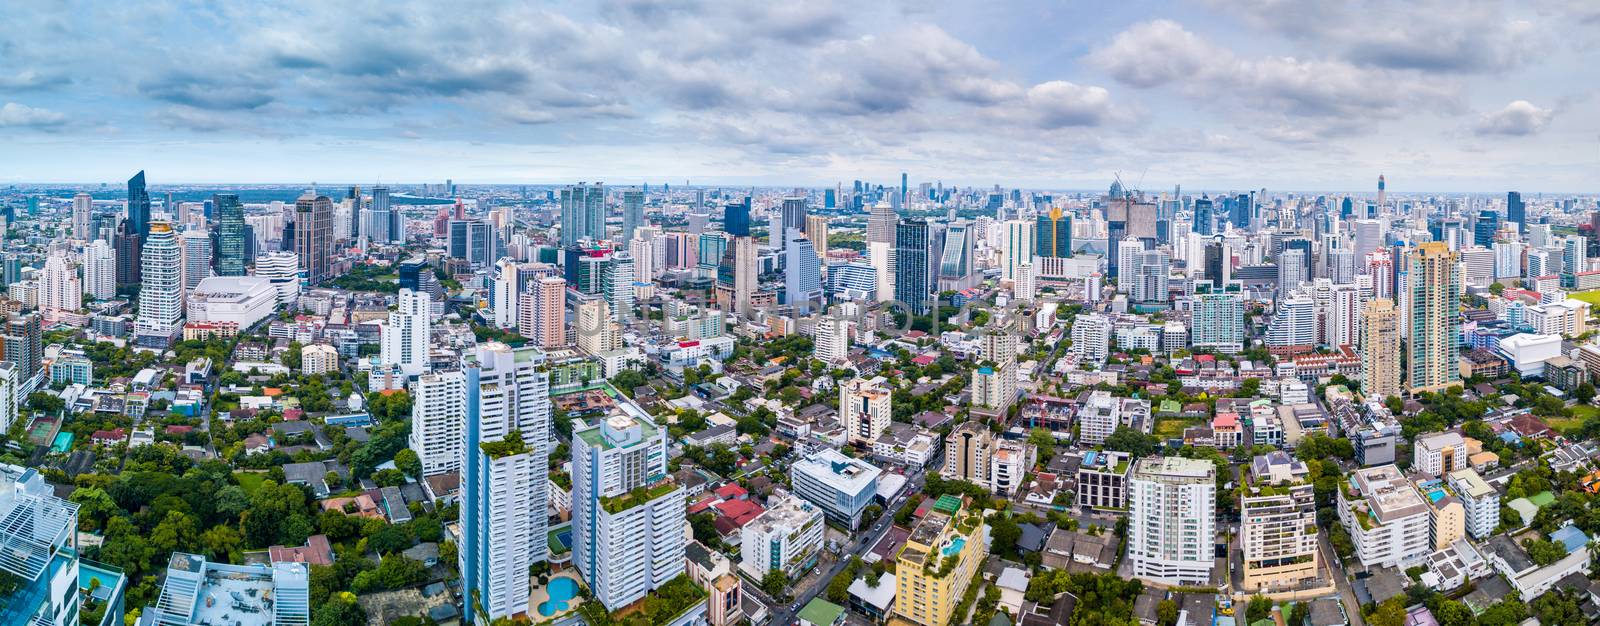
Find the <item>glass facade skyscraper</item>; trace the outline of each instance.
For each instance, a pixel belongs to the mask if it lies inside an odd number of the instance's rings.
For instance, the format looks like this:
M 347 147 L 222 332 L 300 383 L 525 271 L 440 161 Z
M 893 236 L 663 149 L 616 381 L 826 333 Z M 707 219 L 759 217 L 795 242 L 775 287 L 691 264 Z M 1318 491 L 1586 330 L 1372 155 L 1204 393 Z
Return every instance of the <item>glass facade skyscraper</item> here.
M 929 282 L 929 249 L 928 245 L 929 225 L 925 220 L 912 218 L 900 221 L 896 226 L 895 237 L 895 273 L 894 298 L 903 303 L 916 315 L 926 314 L 929 309 L 927 300 L 930 293 Z
M 245 225 L 242 206 L 236 194 L 214 194 L 212 201 L 218 224 L 217 249 L 215 260 L 216 273 L 220 276 L 244 276 L 246 267 L 245 250 Z
M 1072 220 L 1070 215 L 1065 215 L 1059 207 L 1055 207 L 1047 214 L 1038 215 L 1035 237 L 1036 245 L 1036 256 L 1064 258 L 1072 256 L 1071 247 Z

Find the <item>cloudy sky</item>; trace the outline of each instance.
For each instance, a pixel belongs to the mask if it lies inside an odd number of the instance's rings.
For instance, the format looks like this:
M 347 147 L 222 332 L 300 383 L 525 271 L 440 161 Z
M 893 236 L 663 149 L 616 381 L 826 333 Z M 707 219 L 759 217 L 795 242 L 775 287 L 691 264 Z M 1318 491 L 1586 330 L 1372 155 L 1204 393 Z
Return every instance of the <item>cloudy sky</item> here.
M 948 184 L 1102 189 L 1115 171 L 1150 188 L 1365 190 L 1384 172 L 1394 191 L 1596 191 L 1600 181 L 1600 5 L 1590 0 L 1342 2 L 1223 0 L 1196 3 L 1043 1 L 788 2 L 615 0 L 577 3 L 391 2 L 33 2 L 10 8 L 0 36 L 0 181 L 113 182 L 146 168 L 152 182 L 426 181 L 556 183 L 582 180 L 815 185 L 858 179 L 943 180 Z

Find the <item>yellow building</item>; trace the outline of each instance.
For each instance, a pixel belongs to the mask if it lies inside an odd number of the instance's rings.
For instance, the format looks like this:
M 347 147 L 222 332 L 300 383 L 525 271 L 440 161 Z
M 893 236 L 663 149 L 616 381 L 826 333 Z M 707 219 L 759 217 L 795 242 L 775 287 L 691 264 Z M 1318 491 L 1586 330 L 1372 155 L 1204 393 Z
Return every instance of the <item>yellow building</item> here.
M 1434 550 L 1441 550 L 1465 537 L 1465 510 L 1459 499 L 1452 494 L 1430 503 L 1430 536 Z
M 947 495 L 939 498 L 926 516 L 917 524 L 897 557 L 894 611 L 898 617 L 923 626 L 945 626 L 986 557 L 987 530 L 980 512 L 966 509 L 958 497 Z

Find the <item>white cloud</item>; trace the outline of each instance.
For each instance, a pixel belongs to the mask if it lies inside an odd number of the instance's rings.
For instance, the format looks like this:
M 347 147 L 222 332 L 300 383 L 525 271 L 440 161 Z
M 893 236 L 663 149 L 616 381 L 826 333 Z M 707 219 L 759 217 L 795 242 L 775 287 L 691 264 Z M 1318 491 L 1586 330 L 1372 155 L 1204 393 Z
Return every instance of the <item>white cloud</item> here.
M 9 102 L 0 107 L 0 127 L 24 127 L 40 129 L 48 129 L 63 126 L 67 121 L 67 117 L 62 113 L 42 108 L 37 108 L 14 102 Z
M 1537 134 L 1546 128 L 1554 117 L 1554 111 L 1550 109 L 1543 109 L 1525 100 L 1517 100 L 1508 104 L 1502 109 L 1483 115 L 1473 129 L 1480 135 L 1499 135 L 1522 136 Z

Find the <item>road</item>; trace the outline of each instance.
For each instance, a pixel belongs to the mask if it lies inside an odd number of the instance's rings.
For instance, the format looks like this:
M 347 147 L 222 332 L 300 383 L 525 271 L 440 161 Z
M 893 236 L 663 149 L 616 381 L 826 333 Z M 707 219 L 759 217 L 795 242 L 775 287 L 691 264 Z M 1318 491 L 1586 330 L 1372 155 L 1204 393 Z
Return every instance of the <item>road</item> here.
M 1347 616 L 1352 626 L 1365 626 L 1361 614 L 1361 606 L 1357 599 L 1341 561 L 1338 560 L 1331 545 L 1328 532 L 1318 532 L 1318 539 L 1319 547 L 1324 567 L 1329 569 L 1329 575 L 1334 581 Z
M 924 472 L 918 471 L 909 481 L 906 488 L 883 512 L 877 521 L 864 533 L 859 534 L 860 539 L 844 547 L 840 552 L 841 558 L 830 567 L 825 576 L 819 577 L 816 584 L 795 597 L 789 605 L 783 605 L 768 597 L 754 584 L 743 584 L 744 591 L 755 596 L 770 608 L 773 626 L 784 626 L 795 623 L 795 614 L 813 599 L 825 591 L 828 582 L 840 575 L 849 560 L 847 557 L 862 554 L 881 539 L 893 523 L 895 513 L 911 494 L 921 492 L 925 481 Z

